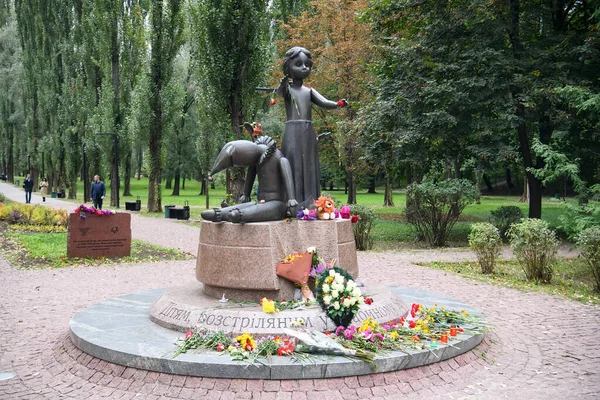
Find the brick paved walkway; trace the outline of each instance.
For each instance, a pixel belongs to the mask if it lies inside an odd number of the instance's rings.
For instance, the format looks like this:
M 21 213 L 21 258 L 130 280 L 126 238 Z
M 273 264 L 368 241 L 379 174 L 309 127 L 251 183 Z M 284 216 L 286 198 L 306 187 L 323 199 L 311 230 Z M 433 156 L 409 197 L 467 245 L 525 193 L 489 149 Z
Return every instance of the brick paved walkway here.
M 502 398 L 553 399 L 558 398 L 595 399 L 600 397 L 600 308 L 581 304 L 558 297 L 492 286 L 467 280 L 459 276 L 414 265 L 409 260 L 470 257 L 469 252 L 404 252 L 358 253 L 362 279 L 368 282 L 413 287 L 442 293 L 470 304 L 485 313 L 493 327 L 482 344 L 472 351 L 448 361 L 409 370 L 365 376 L 322 380 L 254 381 L 187 377 L 156 373 L 110 364 L 82 353 L 70 343 L 67 324 L 73 314 L 96 302 L 128 293 L 178 284 L 187 279 L 194 279 L 194 261 L 185 261 L 47 270 L 16 270 L 0 257 L 0 372 L 15 372 L 17 376 L 0 382 L 0 399 L 75 398 L 106 398 L 259 399 L 309 399 L 318 396 L 323 399 L 412 398 L 459 398 L 492 399 Z M 144 220 L 139 225 L 133 224 L 133 237 L 149 236 L 164 245 L 185 241 L 192 253 L 198 229 L 175 222 L 135 216 Z

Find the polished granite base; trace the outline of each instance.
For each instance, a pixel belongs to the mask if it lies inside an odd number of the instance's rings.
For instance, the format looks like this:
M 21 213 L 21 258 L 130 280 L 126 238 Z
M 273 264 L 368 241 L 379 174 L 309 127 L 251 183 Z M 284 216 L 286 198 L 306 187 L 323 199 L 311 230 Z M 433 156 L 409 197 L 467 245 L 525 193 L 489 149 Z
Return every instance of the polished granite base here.
M 378 355 L 373 364 L 344 357 L 311 355 L 311 363 L 299 363 L 288 357 L 273 357 L 252 365 L 244 362 L 232 361 L 227 354 L 204 350 L 196 350 L 174 357 L 177 339 L 182 337 L 182 333 L 159 326 L 150 320 L 150 308 L 167 289 L 156 289 L 110 299 L 95 304 L 76 314 L 70 321 L 70 332 L 73 343 L 83 351 L 93 356 L 116 364 L 159 372 L 193 376 L 250 379 L 308 379 L 353 376 L 406 369 L 433 363 L 454 357 L 473 349 L 483 340 L 483 334 L 460 334 L 447 345 L 439 344 L 439 348 L 408 351 L 391 351 Z M 402 287 L 393 287 L 389 289 L 407 304 L 420 303 L 426 306 L 439 305 L 451 309 L 464 309 L 475 314 L 479 313 L 460 301 L 434 293 Z

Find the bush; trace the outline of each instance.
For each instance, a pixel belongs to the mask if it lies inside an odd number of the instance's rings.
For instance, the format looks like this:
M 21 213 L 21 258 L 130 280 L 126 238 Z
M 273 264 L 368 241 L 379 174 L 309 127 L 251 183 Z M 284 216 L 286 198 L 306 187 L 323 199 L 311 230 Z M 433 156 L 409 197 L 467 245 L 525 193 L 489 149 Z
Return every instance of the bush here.
M 373 239 L 371 235 L 372 226 L 376 216 L 374 210 L 367 206 L 363 205 L 351 205 L 351 214 L 359 217 L 358 221 L 353 224 L 353 228 L 357 250 L 369 250 L 373 248 Z
M 520 223 L 512 225 L 508 232 L 511 246 L 519 263 L 524 270 L 527 280 L 545 283 L 550 283 L 553 272 L 552 268 L 554 263 L 558 247 L 558 241 L 555 234 L 548 226 L 547 222 L 537 219 L 531 219 L 527 218 L 522 220 Z
M 469 246 L 476 254 L 483 274 L 491 274 L 493 270 L 502 245 L 502 241 L 499 230 L 490 223 L 484 223 L 476 223 L 471 226 L 471 231 L 469 235 Z
M 508 241 L 507 233 L 510 226 L 521 221 L 522 218 L 524 217 L 521 209 L 517 206 L 503 206 L 495 210 L 491 211 L 490 221 L 499 231 L 501 237 L 504 242 Z
M 579 248 L 581 255 L 584 259 L 589 267 L 595 279 L 595 291 L 600 293 L 600 227 L 595 226 L 586 229 L 577 235 L 577 247 Z
M 557 228 L 565 234 L 570 241 L 575 240 L 578 234 L 591 227 L 596 226 L 600 226 L 600 204 L 597 202 L 588 202 L 590 203 L 579 206 L 575 206 L 568 204 L 562 204 L 563 213 L 559 217 L 559 223 Z
M 35 206 L 16 203 L 11 203 L 11 204 L 0 207 L 0 221 L 6 221 L 10 224 L 39 225 L 56 226 L 61 226 L 66 227 L 68 224 L 68 213 L 63 209 L 52 210 L 42 206 Z
M 6 197 L 5 197 L 4 193 L 0 192 L 0 203 L 4 203 L 6 201 Z
M 478 189 L 470 181 L 450 179 L 436 184 L 431 182 L 408 185 L 406 192 L 406 203 L 405 216 L 407 221 L 417 233 L 419 240 L 427 240 L 430 245 L 438 247 L 444 246 L 448 234 L 466 206 L 476 200 L 479 195 Z

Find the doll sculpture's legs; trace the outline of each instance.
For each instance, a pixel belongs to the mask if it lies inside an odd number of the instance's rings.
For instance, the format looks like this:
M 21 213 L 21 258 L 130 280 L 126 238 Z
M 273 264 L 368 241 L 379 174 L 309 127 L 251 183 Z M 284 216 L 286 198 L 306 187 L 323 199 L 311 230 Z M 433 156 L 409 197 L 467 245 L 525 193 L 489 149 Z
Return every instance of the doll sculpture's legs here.
M 249 202 L 220 209 L 218 208 L 203 211 L 201 215 L 204 220 L 215 222 L 221 222 L 225 221 L 237 223 L 268 221 L 283 219 L 286 215 L 286 203 L 277 200 L 263 203 Z

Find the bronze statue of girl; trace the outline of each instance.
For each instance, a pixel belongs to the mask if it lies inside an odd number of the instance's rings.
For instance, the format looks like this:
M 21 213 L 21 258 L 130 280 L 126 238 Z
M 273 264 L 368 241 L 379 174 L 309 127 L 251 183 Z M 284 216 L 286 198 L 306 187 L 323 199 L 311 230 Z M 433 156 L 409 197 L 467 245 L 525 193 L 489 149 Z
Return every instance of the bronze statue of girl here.
M 337 102 L 328 100 L 314 89 L 303 86 L 303 82 L 309 75 L 313 64 L 310 52 L 302 47 L 293 47 L 287 51 L 284 57 L 283 68 L 284 75 L 277 90 L 278 94 L 284 98 L 286 111 L 286 121 L 281 150 L 290 163 L 294 180 L 295 194 L 300 208 L 310 207 L 320 195 L 320 179 L 319 160 L 316 133 L 312 124 L 312 104 L 328 109 L 334 109 L 348 105 L 344 99 Z

